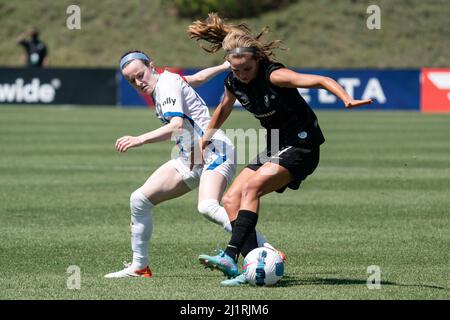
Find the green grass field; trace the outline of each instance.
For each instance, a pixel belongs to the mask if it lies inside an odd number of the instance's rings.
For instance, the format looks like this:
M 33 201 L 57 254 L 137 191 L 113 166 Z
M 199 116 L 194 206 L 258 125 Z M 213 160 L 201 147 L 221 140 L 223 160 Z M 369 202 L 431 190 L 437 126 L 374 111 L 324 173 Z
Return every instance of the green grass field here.
M 287 299 L 450 299 L 450 293 L 450 115 L 431 115 L 401 112 L 317 112 L 327 141 L 323 146 L 320 165 L 314 174 L 305 181 L 300 190 L 270 195 L 263 199 L 258 227 L 272 243 L 287 253 L 285 276 L 276 288 L 224 288 L 219 286 L 222 274 L 204 269 L 197 261 L 197 254 L 211 252 L 216 246 L 224 246 L 229 239 L 228 234 L 198 215 L 196 208 L 197 191 L 161 205 L 154 210 L 154 230 L 151 245 L 151 267 L 155 277 L 148 279 L 104 279 L 103 274 L 121 269 L 123 260 L 130 260 L 129 218 L 129 194 L 142 184 L 150 173 L 169 158 L 172 146 L 169 142 L 145 146 L 119 155 L 114 150 L 114 142 L 120 135 L 141 133 L 160 125 L 152 111 L 139 109 L 1 106 L 0 114 L 0 299 Z M 226 124 L 227 128 L 248 128 L 257 123 L 247 112 L 234 112 Z M 381 290 L 367 289 L 367 267 L 375 264 L 381 268 Z M 81 290 L 69 290 L 67 267 L 77 265 L 81 270 Z

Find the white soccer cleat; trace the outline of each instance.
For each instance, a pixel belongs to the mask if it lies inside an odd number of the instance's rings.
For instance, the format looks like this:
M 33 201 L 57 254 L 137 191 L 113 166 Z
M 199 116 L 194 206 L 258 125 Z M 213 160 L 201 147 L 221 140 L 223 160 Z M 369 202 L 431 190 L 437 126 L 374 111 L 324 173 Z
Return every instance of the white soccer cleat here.
M 152 273 L 149 267 L 148 266 L 142 269 L 137 270 L 131 267 L 131 263 L 128 263 L 124 262 L 125 269 L 124 267 L 124 269 L 120 271 L 107 274 L 103 277 L 108 278 L 117 278 L 138 277 L 144 277 L 148 278 L 152 277 Z

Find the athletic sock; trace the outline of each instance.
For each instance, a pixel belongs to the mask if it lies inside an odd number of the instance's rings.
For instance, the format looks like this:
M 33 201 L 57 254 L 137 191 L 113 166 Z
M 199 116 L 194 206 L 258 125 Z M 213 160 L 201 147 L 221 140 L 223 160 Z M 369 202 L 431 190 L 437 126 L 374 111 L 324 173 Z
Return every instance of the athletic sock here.
M 131 217 L 131 242 L 133 254 L 133 258 L 132 265 L 133 269 L 143 269 L 148 265 L 149 243 L 152 233 L 152 210 L 153 204 L 138 190 L 132 194 L 130 199 Z
M 220 205 L 218 201 L 214 199 L 207 199 L 201 201 L 198 205 L 198 209 L 200 214 L 201 214 L 206 218 L 211 221 L 222 226 L 224 230 L 231 233 L 231 226 L 228 215 L 224 207 Z
M 225 253 L 237 261 L 240 253 L 248 237 L 255 231 L 255 227 L 258 219 L 258 215 L 254 212 L 246 210 L 240 210 L 236 219 L 233 224 L 232 235 L 231 239 L 225 251 Z
M 246 257 L 249 252 L 258 247 L 257 237 L 255 228 L 248 236 L 241 250 L 241 255 L 244 257 Z
M 254 248 L 267 246 L 272 249 L 275 250 L 267 241 L 267 240 L 264 235 L 259 232 L 259 231 L 255 229 L 256 243 L 256 247 L 255 247 L 252 249 L 248 248 L 251 250 L 245 249 L 247 250 L 247 253 L 244 254 L 244 249 L 242 249 L 242 255 L 245 257 L 248 253 L 249 252 L 254 249 Z M 232 227 L 233 227 L 236 220 L 234 220 L 229 223 L 230 227 L 229 231 L 228 229 L 225 230 L 231 233 Z M 252 237 L 250 234 L 249 239 L 250 237 L 250 241 L 252 241 Z M 243 248 L 246 247 L 246 245 L 245 244 Z M 254 245 L 255 244 L 251 245 L 254 246 Z

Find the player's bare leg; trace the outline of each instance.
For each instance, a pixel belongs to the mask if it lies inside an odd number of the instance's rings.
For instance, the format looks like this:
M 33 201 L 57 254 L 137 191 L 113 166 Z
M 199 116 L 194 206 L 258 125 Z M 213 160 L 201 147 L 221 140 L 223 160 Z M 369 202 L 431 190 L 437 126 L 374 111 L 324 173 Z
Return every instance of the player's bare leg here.
M 187 193 L 192 190 L 183 182 L 182 177 L 175 168 L 171 165 L 169 161 L 156 170 L 147 180 L 141 188 L 139 188 L 144 195 L 155 205 L 165 201 L 179 197 Z
M 250 177 L 242 187 L 242 190 L 240 206 L 240 210 L 246 210 L 258 213 L 260 201 L 260 197 L 277 190 L 289 184 L 293 179 L 292 175 L 289 170 L 277 164 L 268 162 L 270 163 L 266 163 L 257 170 L 254 175 Z
M 248 168 L 244 168 L 240 174 L 235 179 L 232 184 L 223 197 L 222 201 L 225 208 L 228 214 L 230 221 L 234 221 L 236 219 L 240 206 L 242 190 L 243 186 L 257 172 Z

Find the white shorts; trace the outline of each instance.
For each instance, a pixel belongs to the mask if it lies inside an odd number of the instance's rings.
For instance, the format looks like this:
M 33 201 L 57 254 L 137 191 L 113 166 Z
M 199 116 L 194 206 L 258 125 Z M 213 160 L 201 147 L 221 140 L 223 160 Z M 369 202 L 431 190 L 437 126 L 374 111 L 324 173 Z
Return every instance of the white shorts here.
M 236 156 L 234 147 L 225 135 L 219 139 L 213 139 L 205 154 L 204 165 L 195 165 L 191 171 L 190 166 L 182 154 L 168 162 L 179 172 L 187 186 L 191 189 L 194 189 L 198 187 L 202 173 L 210 170 L 222 174 L 226 179 L 229 185 L 232 181 L 236 172 Z

